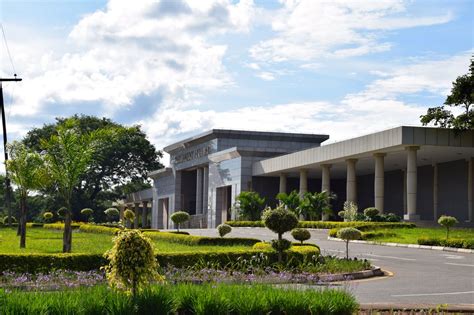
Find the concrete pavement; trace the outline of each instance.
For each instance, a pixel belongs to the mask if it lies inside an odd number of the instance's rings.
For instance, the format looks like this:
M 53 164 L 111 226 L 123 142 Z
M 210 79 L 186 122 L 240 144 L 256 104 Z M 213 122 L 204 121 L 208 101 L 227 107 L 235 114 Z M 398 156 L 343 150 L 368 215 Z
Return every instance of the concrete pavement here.
M 422 249 L 393 247 L 351 243 L 349 247 L 350 257 L 365 258 L 385 270 L 391 272 L 393 276 L 356 281 L 351 281 L 340 285 L 346 288 L 355 295 L 360 303 L 401 303 L 458 304 L 474 304 L 474 254 L 448 252 Z M 345 252 L 345 243 L 327 240 L 328 230 L 311 230 L 312 237 L 309 241 L 319 245 L 323 255 L 332 255 L 343 256 Z M 269 240 L 276 238 L 276 234 L 264 228 L 233 228 L 230 237 L 245 237 Z M 186 231 L 194 235 L 217 236 L 217 231 L 213 229 L 190 229 Z M 286 239 L 292 239 L 291 235 L 285 234 Z

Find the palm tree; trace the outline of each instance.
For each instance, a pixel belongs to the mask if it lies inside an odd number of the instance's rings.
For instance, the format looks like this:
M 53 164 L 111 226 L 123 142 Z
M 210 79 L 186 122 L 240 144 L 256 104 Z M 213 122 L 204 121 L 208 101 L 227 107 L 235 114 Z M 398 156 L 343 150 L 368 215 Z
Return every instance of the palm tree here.
M 30 191 L 39 189 L 45 186 L 48 178 L 45 174 L 44 161 L 41 155 L 29 149 L 23 144 L 17 141 L 15 141 L 7 147 L 11 159 L 7 161 L 6 167 L 11 176 L 12 181 L 17 185 L 20 199 L 20 217 L 19 224 L 20 248 L 25 248 L 26 244 L 26 237 L 27 205 L 27 198 Z

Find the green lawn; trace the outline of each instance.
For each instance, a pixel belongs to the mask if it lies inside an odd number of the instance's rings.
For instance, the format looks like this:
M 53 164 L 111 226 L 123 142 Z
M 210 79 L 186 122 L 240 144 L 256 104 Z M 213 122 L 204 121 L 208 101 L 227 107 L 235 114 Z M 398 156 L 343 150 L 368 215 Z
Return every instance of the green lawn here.
M 16 234 L 16 229 L 0 228 L 0 253 L 62 253 L 62 231 L 44 229 L 40 228 L 31 228 L 27 229 L 26 249 L 19 249 L 19 238 Z M 72 252 L 77 253 L 103 253 L 112 247 L 112 236 L 103 234 L 88 233 L 73 231 L 73 239 Z M 249 249 L 249 246 L 192 246 L 167 242 L 159 240 L 152 240 L 155 246 L 156 252 L 183 252 L 218 251 L 224 251 L 238 249 Z
M 409 244 L 417 244 L 417 240 L 422 237 L 445 239 L 446 235 L 446 228 L 404 228 L 382 229 L 377 229 L 376 232 L 386 234 L 386 236 L 383 236 L 372 238 L 369 240 L 384 242 L 389 242 Z M 449 235 L 450 239 L 474 240 L 474 229 L 470 228 L 451 228 Z M 390 234 L 395 234 L 393 236 Z

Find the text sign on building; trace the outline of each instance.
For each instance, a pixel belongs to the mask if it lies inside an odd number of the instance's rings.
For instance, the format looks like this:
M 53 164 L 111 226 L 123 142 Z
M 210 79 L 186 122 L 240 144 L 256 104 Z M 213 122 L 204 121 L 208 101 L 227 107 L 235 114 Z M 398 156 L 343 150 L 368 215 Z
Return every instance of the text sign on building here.
M 172 163 L 177 164 L 178 164 L 193 160 L 209 155 L 211 151 L 211 146 L 207 146 L 203 147 L 184 153 L 174 156 Z

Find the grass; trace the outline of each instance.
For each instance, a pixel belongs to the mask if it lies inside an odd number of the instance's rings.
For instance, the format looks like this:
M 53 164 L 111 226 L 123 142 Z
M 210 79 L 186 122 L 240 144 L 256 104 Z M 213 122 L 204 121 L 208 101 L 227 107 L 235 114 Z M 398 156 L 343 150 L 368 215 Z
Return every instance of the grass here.
M 180 285 L 154 285 L 134 298 L 103 286 L 53 292 L 29 292 L 13 291 L 8 293 L 0 291 L 0 308 L 4 314 L 143 314 L 260 314 L 352 314 L 356 311 L 358 306 L 354 297 L 344 291 L 334 289 L 302 290 L 286 288 L 277 288 L 266 285 L 195 285 L 184 284 Z
M 26 249 L 19 249 L 19 238 L 16 234 L 16 229 L 6 228 L 0 229 L 0 254 L 26 253 L 51 254 L 62 252 L 62 231 L 37 228 L 31 228 L 27 230 Z M 103 253 L 112 247 L 112 236 L 107 234 L 85 233 L 74 231 L 73 236 L 72 253 L 84 253 L 99 254 Z M 176 252 L 193 252 L 214 251 L 218 252 L 231 250 L 250 249 L 250 246 L 237 245 L 233 246 L 210 246 L 206 245 L 192 246 L 182 244 L 172 243 L 161 240 L 152 240 L 157 252 L 175 253 Z
M 402 228 L 384 229 L 376 229 L 377 234 L 372 238 L 370 238 L 371 241 L 386 242 L 400 243 L 407 244 L 417 244 L 417 240 L 422 237 L 445 239 L 446 237 L 446 229 L 441 227 L 439 228 L 418 228 L 406 229 Z M 451 228 L 449 235 L 450 239 L 474 240 L 474 229 L 470 228 Z

